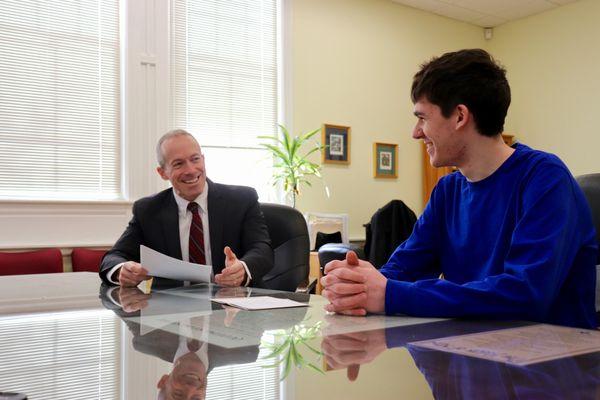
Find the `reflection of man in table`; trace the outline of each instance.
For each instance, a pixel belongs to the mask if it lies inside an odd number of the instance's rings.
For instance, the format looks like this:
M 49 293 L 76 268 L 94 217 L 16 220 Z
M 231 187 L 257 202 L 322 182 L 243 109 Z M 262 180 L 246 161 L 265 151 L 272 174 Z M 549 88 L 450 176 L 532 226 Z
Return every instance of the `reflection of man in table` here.
M 132 334 L 132 345 L 135 350 L 173 363 L 173 370 L 168 374 L 163 375 L 157 383 L 159 391 L 159 399 L 202 399 L 206 396 L 207 376 L 213 368 L 222 366 L 251 363 L 257 360 L 261 335 L 267 330 L 287 328 L 302 321 L 305 317 L 306 307 L 282 310 L 280 314 L 274 314 L 273 318 L 256 323 L 258 312 L 245 311 L 213 303 L 213 313 L 209 315 L 183 318 L 159 329 L 153 329 L 145 333 L 141 324 L 125 318 L 140 316 L 142 311 L 154 306 L 153 302 L 167 300 L 168 291 L 144 294 L 137 288 L 101 286 L 100 296 L 104 306 L 112 310 L 123 319 Z M 211 343 L 209 334 L 211 327 L 235 330 L 240 327 L 250 327 L 254 323 L 256 329 L 246 329 L 245 332 L 252 332 L 257 336 L 249 339 L 258 344 L 232 348 L 221 347 Z M 248 297 L 253 289 L 241 287 L 233 288 L 219 288 L 211 285 L 207 297 Z M 310 295 L 290 293 L 294 300 L 304 302 L 308 301 Z M 182 301 L 189 302 L 194 299 L 182 297 Z M 181 311 L 179 307 L 174 307 L 173 314 Z M 190 287 L 184 290 L 190 291 L 195 290 Z M 189 328 L 193 326 L 194 332 Z
M 202 399 L 206 398 L 207 378 L 208 373 L 207 368 L 208 363 L 207 352 L 201 349 L 202 345 L 206 346 L 206 343 L 201 343 L 187 340 L 187 338 L 180 336 L 180 344 L 176 353 L 173 359 L 173 369 L 170 374 L 164 374 L 156 385 L 159 391 L 158 399 Z
M 339 369 L 347 368 L 348 380 L 353 381 L 358 379 L 360 365 L 371 363 L 386 349 L 406 346 L 420 371 L 425 377 L 436 399 L 496 399 L 500 400 L 519 399 L 598 399 L 600 395 L 600 353 L 596 353 L 535 364 L 527 366 L 516 366 L 445 352 L 421 348 L 407 343 L 408 342 L 458 334 L 464 334 L 488 329 L 497 323 L 482 324 L 460 321 L 444 321 L 444 322 L 366 331 L 323 337 L 322 348 L 328 368 Z
M 417 366 L 426 379 L 433 393 L 434 398 L 442 400 L 475 399 L 505 400 L 514 399 L 565 399 L 596 400 L 600 394 L 600 357 L 597 353 L 525 366 L 516 366 L 450 353 L 420 348 L 408 345 L 408 349 Z
M 183 130 L 174 130 L 163 135 L 157 145 L 157 171 L 162 178 L 169 181 L 174 187 L 134 202 L 133 215 L 128 227 L 102 261 L 100 275 L 105 282 L 133 287 L 149 277 L 147 271 L 140 263 L 140 245 L 144 245 L 171 257 L 199 264 L 212 265 L 215 283 L 225 286 L 261 286 L 261 277 L 273 267 L 273 255 L 267 228 L 260 209 L 256 191 L 248 187 L 219 184 L 207 179 L 203 153 L 196 139 L 189 133 Z

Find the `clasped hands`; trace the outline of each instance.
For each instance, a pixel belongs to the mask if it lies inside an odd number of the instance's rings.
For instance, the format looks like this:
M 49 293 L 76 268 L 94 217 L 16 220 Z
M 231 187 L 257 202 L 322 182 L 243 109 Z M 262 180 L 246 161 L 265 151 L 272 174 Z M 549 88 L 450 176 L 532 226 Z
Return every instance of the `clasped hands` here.
M 215 275 L 215 283 L 224 286 L 239 286 L 243 285 L 246 279 L 246 272 L 242 263 L 237 257 L 230 247 L 226 246 L 224 249 L 225 259 L 225 267 L 220 273 Z M 118 277 L 119 284 L 124 287 L 135 287 L 142 281 L 150 279 L 148 272 L 140 263 L 129 261 L 124 263 L 119 270 Z
M 385 294 L 387 279 L 371 264 L 358 258 L 355 252 L 349 250 L 345 260 L 335 260 L 328 263 L 325 267 L 325 276 L 320 279 L 324 289 L 321 294 L 331 302 L 324 307 L 328 311 L 346 315 L 363 316 L 369 313 L 383 313 L 385 309 Z

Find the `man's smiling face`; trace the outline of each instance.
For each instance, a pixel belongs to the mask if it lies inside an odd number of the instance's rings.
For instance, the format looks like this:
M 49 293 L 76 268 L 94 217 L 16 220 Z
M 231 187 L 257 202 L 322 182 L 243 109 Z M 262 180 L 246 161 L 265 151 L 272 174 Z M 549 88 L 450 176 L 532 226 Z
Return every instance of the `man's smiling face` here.
M 178 135 L 168 139 L 163 142 L 161 147 L 164 161 L 164 166 L 160 166 L 156 169 L 162 178 L 170 181 L 176 193 L 183 198 L 189 201 L 193 201 L 203 192 L 206 182 L 206 176 L 204 158 L 199 145 L 194 138 L 186 135 Z
M 414 113 L 418 120 L 413 130 L 412 137 L 416 139 L 422 139 L 426 146 L 427 152 L 430 158 L 430 162 L 433 167 L 452 166 L 459 166 L 464 155 L 464 143 L 462 143 L 462 135 L 455 130 L 455 124 L 456 117 L 454 113 L 448 118 L 444 117 L 439 106 L 431 103 L 426 99 L 422 98 L 417 101 L 414 106 Z

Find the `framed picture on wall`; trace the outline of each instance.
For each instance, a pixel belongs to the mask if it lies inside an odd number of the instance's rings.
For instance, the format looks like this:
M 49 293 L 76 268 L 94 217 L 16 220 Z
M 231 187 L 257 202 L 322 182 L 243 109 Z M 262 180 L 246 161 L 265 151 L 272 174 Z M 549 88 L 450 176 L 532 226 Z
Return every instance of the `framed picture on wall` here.
M 325 163 L 350 164 L 350 127 L 337 125 L 323 124 L 322 131 L 322 144 L 324 147 L 322 153 L 322 162 Z
M 397 144 L 381 143 L 376 142 L 373 147 L 374 153 L 374 178 L 397 178 Z

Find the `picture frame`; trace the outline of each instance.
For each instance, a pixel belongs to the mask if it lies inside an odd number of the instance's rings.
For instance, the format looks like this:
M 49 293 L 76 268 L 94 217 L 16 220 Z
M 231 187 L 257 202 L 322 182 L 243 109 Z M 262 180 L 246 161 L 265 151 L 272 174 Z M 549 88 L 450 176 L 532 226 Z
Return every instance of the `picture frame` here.
M 347 126 L 328 124 L 323 124 L 322 129 L 322 145 L 324 146 L 322 152 L 322 161 L 325 165 L 327 163 L 338 164 L 350 164 L 350 134 L 351 128 Z
M 397 164 L 397 146 L 399 145 L 395 144 L 375 142 L 373 146 L 374 174 L 374 178 L 383 178 L 396 179 L 398 167 Z

